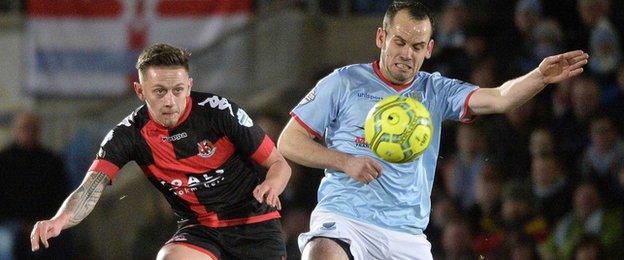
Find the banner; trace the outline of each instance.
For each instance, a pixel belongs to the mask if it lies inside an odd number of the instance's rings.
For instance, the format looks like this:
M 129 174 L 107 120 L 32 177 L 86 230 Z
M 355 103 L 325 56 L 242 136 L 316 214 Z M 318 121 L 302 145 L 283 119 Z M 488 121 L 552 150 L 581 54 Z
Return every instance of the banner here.
M 153 43 L 164 42 L 191 50 L 207 46 L 227 32 L 244 25 L 248 20 L 251 13 L 252 0 L 53 0 L 29 0 L 27 7 L 28 18 L 26 30 L 27 72 L 26 89 L 29 94 L 37 95 L 81 97 L 88 96 L 98 97 L 107 96 L 117 96 L 126 92 L 136 80 L 135 62 L 141 49 Z

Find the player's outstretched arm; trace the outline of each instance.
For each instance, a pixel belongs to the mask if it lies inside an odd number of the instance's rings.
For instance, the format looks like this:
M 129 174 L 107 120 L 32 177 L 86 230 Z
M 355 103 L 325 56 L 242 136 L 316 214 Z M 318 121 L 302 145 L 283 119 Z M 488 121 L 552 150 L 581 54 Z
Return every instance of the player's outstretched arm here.
M 307 130 L 292 118 L 282 132 L 278 141 L 278 150 L 287 158 L 297 163 L 308 167 L 324 169 L 328 168 L 341 171 L 361 182 L 368 183 L 379 177 L 382 171 L 382 167 L 380 163 L 369 157 L 364 156 L 358 157 L 327 148 L 313 140 L 315 138 Z
M 541 91 L 547 84 L 558 83 L 579 75 L 583 72 L 583 66 L 588 63 L 589 55 L 581 50 L 577 50 L 548 57 L 544 59 L 536 69 L 520 77 L 508 81 L 496 88 L 479 88 L 473 95 L 469 103 L 470 112 L 473 114 L 479 114 L 502 113 L 509 111 L 523 104 Z
M 38 250 L 41 242 L 47 249 L 49 246 L 48 239 L 58 236 L 63 229 L 69 228 L 78 224 L 92 211 L 100 197 L 103 190 L 110 180 L 104 173 L 96 172 L 88 172 L 80 186 L 73 192 L 66 199 L 55 216 L 48 220 L 39 221 L 35 224 L 30 236 L 32 252 Z

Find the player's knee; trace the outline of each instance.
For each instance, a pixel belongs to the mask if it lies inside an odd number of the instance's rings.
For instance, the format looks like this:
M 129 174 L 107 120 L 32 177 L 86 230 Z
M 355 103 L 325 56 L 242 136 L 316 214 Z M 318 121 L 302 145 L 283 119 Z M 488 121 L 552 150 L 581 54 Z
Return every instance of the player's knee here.
M 318 260 L 322 259 L 335 260 L 348 260 L 349 258 L 347 254 L 343 248 L 339 244 L 332 240 L 328 238 L 317 237 L 313 239 L 307 243 L 302 254 L 302 260 Z
M 157 260 L 174 260 L 199 259 L 218 260 L 214 259 L 208 255 L 202 253 L 182 245 L 172 244 L 167 244 L 160 249 L 157 255 Z

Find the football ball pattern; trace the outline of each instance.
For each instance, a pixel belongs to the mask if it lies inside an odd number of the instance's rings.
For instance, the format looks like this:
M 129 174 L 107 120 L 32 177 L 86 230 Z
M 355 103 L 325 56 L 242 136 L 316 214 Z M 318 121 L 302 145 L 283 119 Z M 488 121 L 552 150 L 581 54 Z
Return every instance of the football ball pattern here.
M 426 149 L 429 145 L 432 137 L 433 128 L 429 112 L 422 104 L 413 98 L 395 95 L 384 98 L 378 102 L 369 112 L 366 118 L 365 125 L 365 139 L 372 151 L 382 159 L 392 163 L 404 163 L 412 161 L 418 158 Z

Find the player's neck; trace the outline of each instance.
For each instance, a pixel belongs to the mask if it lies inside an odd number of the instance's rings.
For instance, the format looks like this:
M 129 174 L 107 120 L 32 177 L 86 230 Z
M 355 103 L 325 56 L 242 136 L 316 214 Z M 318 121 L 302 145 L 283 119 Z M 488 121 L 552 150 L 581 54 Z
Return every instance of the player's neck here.
M 383 72 L 380 67 L 379 61 L 374 61 L 372 64 L 374 70 L 376 75 L 385 83 L 396 91 L 399 92 L 409 87 L 413 83 L 414 79 L 413 79 L 408 82 L 404 84 L 398 84 L 393 82 L 387 77 L 383 74 Z

